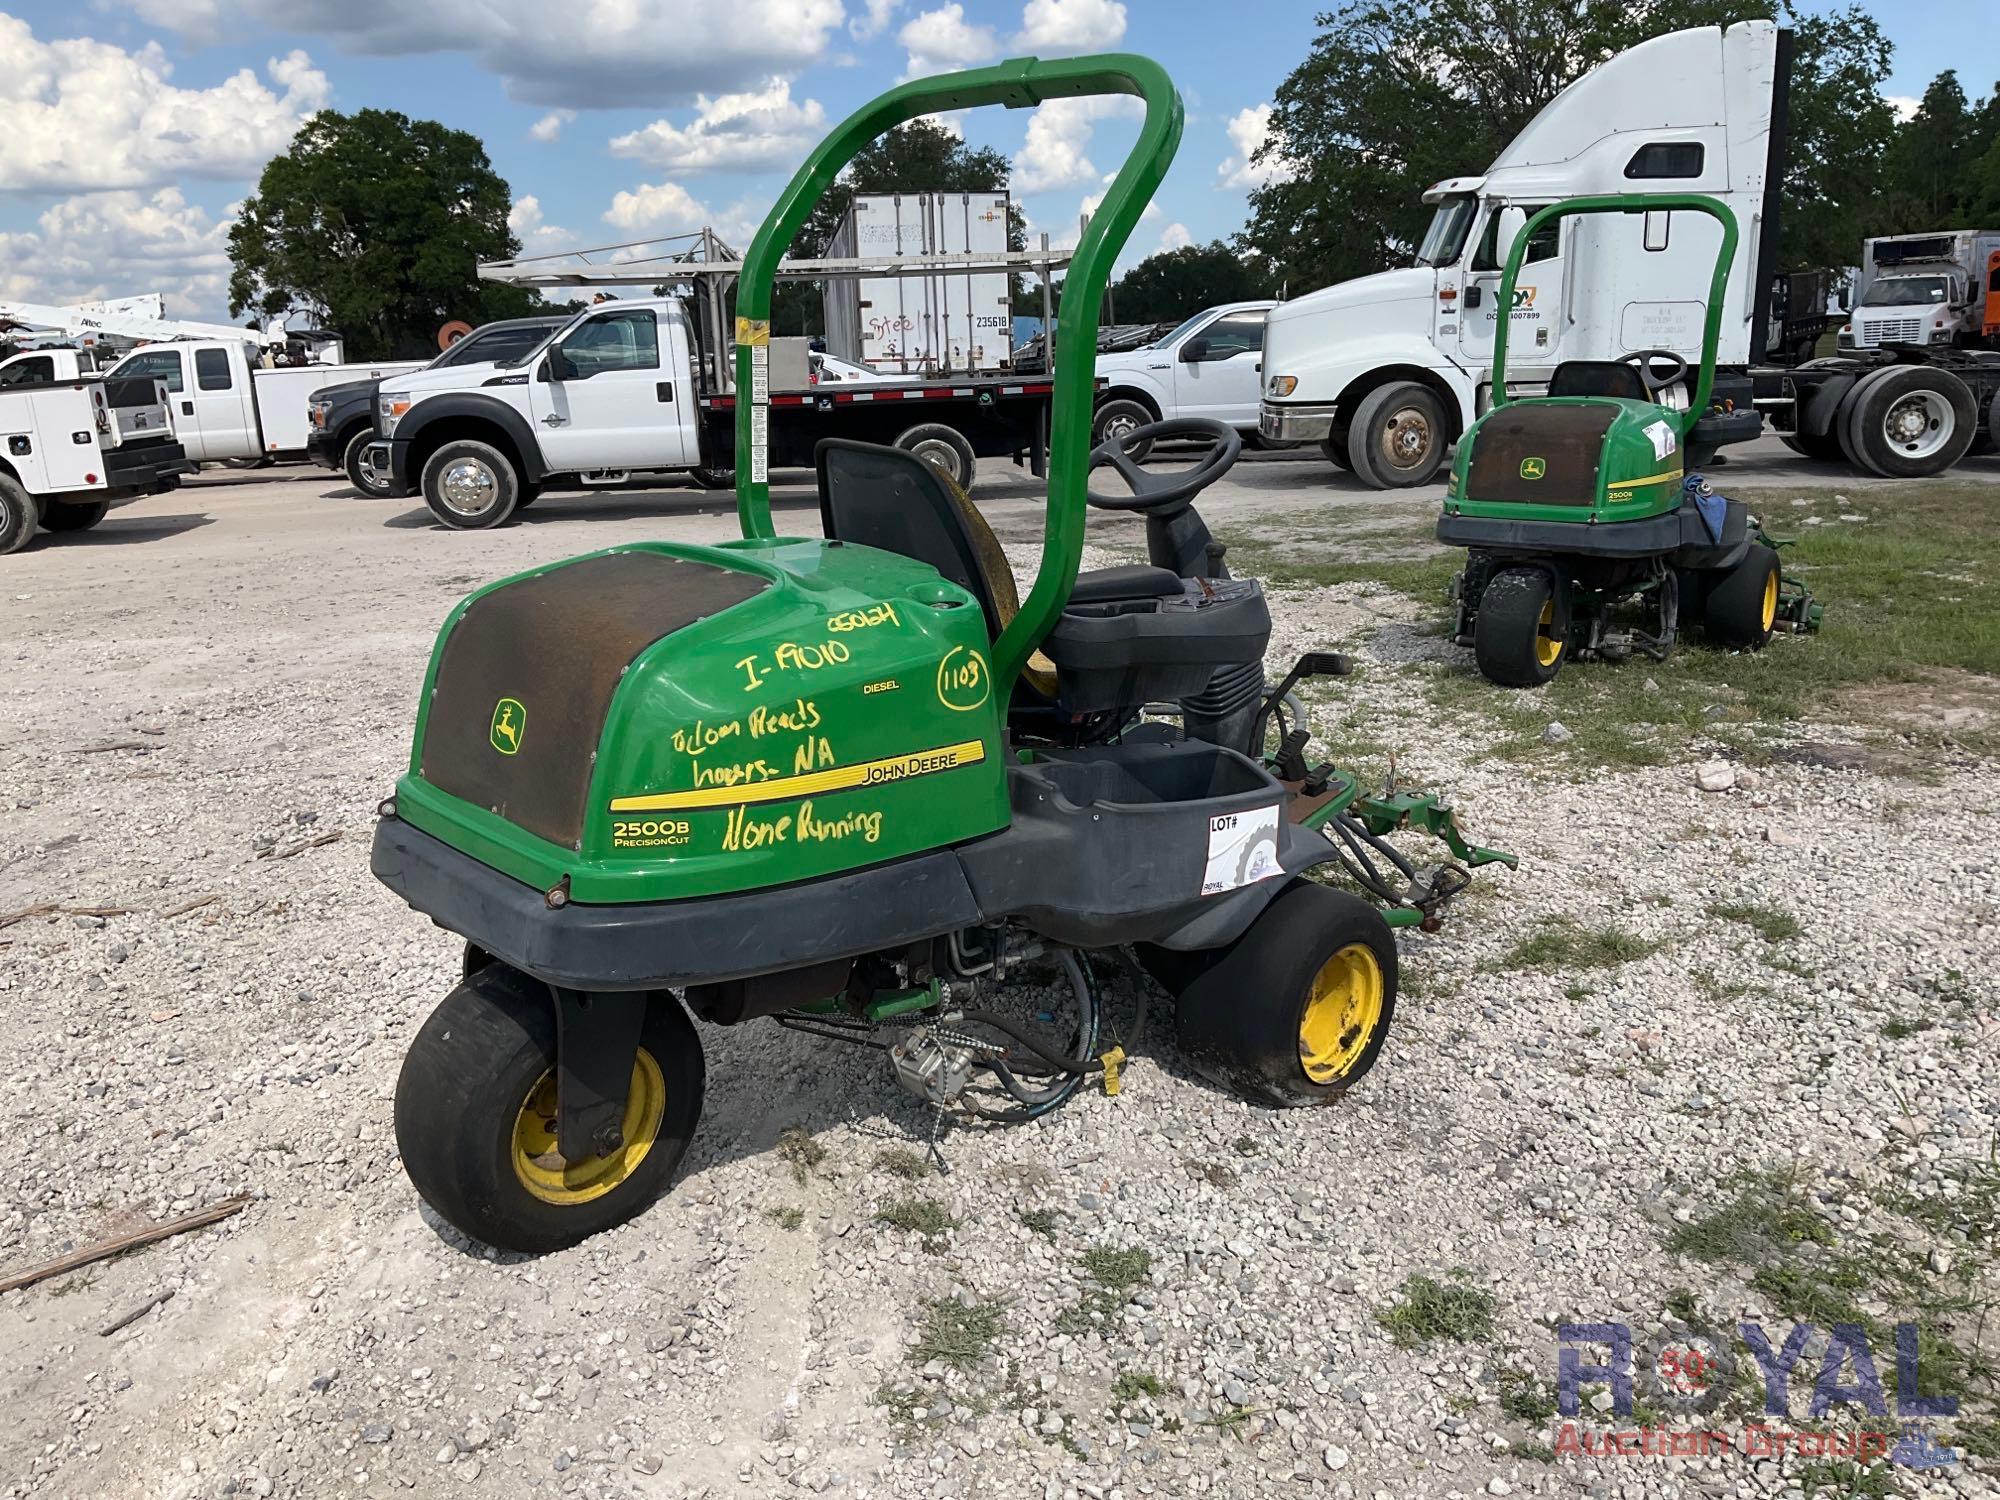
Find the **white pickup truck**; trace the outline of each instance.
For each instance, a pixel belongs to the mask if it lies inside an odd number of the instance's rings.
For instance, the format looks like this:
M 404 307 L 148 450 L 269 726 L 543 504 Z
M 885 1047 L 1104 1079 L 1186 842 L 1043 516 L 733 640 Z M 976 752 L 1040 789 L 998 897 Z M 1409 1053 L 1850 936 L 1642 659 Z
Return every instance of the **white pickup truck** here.
M 0 365 L 0 556 L 20 550 L 43 527 L 54 533 L 86 530 L 101 521 L 114 500 L 173 488 L 191 467 L 174 438 L 162 388 L 150 379 L 98 375 L 79 368 L 71 351 L 42 351 L 19 355 Z M 58 378 L 48 352 L 68 355 L 69 376 Z
M 1265 323 L 1276 301 L 1264 300 L 1225 304 L 1200 311 L 1161 338 L 1143 348 L 1096 356 L 1096 374 L 1101 384 L 1093 425 L 1093 446 L 1156 421 L 1192 416 L 1225 421 L 1253 438 L 1258 430 Z M 1134 458 L 1144 458 L 1152 445 L 1127 446 Z

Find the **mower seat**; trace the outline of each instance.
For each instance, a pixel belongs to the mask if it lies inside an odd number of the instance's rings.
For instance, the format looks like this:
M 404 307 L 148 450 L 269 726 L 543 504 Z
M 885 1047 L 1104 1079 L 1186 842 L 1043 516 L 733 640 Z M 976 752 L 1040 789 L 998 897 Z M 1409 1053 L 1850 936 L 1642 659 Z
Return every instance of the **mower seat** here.
M 1055 705 L 1068 714 L 1103 713 L 1201 692 L 1220 667 L 1261 660 L 1271 625 L 1260 587 L 1246 579 L 1199 586 L 1163 568 L 1140 565 L 1080 573 L 1062 616 L 1022 672 L 1022 682 L 1040 702 L 1015 707 Z M 815 450 L 823 528 L 829 538 L 880 548 L 927 563 L 979 600 L 991 638 L 996 640 L 1020 609 L 1017 586 L 1007 558 L 987 522 L 959 488 L 936 467 L 900 448 L 827 438 Z

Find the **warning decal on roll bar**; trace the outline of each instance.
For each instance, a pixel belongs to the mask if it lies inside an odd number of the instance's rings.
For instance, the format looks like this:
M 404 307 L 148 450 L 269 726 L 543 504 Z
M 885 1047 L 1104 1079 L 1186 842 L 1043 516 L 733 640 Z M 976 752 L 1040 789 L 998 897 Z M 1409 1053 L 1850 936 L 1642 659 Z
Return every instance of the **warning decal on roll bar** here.
M 1201 894 L 1210 896 L 1283 874 L 1278 855 L 1280 808 L 1276 805 L 1210 818 L 1206 863 Z

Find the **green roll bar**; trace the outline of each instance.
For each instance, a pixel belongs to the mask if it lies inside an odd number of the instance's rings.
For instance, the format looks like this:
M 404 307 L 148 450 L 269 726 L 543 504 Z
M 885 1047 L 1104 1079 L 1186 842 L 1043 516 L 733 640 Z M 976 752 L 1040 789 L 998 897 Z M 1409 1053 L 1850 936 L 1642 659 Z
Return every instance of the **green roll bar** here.
M 736 293 L 736 477 L 739 523 L 746 539 L 773 537 L 768 480 L 769 317 L 776 270 L 783 253 L 837 175 L 863 147 L 896 125 L 925 114 L 995 104 L 1024 109 L 1053 98 L 1108 94 L 1136 94 L 1146 105 L 1138 141 L 1085 229 L 1070 263 L 1057 328 L 1058 361 L 1049 440 L 1048 501 L 1042 562 L 1030 594 L 994 647 L 995 696 L 1003 710 L 1020 669 L 1060 616 L 1079 571 L 1085 526 L 1087 459 L 1094 403 L 1094 365 L 1099 309 L 1113 262 L 1150 202 L 1177 150 L 1183 127 L 1183 105 L 1163 67 L 1149 59 L 1132 54 L 1107 54 L 1044 62 L 1029 58 L 903 84 L 856 110 L 810 155 L 778 198 L 750 245 Z
M 1678 416 L 1679 435 L 1684 439 L 1704 413 L 1711 397 L 1727 283 L 1739 239 L 1734 213 L 1716 198 L 1698 194 L 1633 194 L 1577 197 L 1552 204 L 1534 213 L 1518 232 L 1511 247 L 1498 290 L 1493 358 L 1493 408 L 1506 404 L 1505 364 L 1515 284 L 1533 233 L 1544 223 L 1566 217 L 1598 213 L 1639 214 L 1680 210 L 1703 213 L 1720 222 L 1722 239 L 1709 289 L 1697 386 L 1687 411 Z

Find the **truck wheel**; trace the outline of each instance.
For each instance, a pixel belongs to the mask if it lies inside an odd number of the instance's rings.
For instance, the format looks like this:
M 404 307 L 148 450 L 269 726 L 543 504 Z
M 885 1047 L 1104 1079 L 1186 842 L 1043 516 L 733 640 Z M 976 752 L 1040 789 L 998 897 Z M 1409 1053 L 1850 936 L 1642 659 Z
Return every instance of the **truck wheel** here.
M 624 1143 L 615 1152 L 569 1165 L 554 1154 L 556 1018 L 547 987 L 502 963 L 489 963 L 467 975 L 426 1020 L 409 1049 L 398 1080 L 393 1108 L 397 1145 L 412 1184 L 438 1214 L 471 1238 L 504 1250 L 545 1254 L 633 1218 L 665 1190 L 699 1119 L 705 1078 L 699 1038 L 676 998 L 662 994 L 648 1003 L 623 1127 Z
M 1347 427 L 1337 421 L 1327 437 L 1320 444 L 1320 450 L 1328 462 L 1338 469 L 1351 472 L 1353 466 L 1349 449 L 1350 435 Z
M 446 442 L 431 455 L 422 468 L 421 487 L 427 505 L 443 524 L 452 529 L 488 529 L 504 524 L 519 507 L 519 479 L 507 457 L 491 445 L 471 440 Z
M 1479 597 L 1473 633 L 1475 658 L 1482 674 L 1495 684 L 1513 687 L 1541 686 L 1553 680 L 1561 670 L 1566 654 L 1569 619 L 1549 574 L 1539 567 L 1510 567 L 1495 573 Z
M 1741 561 L 1726 573 L 1710 575 L 1711 583 L 1706 595 L 1702 622 L 1705 634 L 1713 643 L 1736 650 L 1759 651 L 1770 639 L 1778 611 L 1781 571 L 1777 550 L 1762 544 L 1752 546 Z
M 1839 462 L 1844 457 L 1838 437 L 1834 432 L 1816 435 L 1800 431 L 1780 434 L 1781 442 L 1795 453 L 1813 460 Z
M 0 556 L 20 551 L 33 537 L 38 527 L 38 508 L 36 502 L 15 479 L 0 473 Z
M 1392 382 L 1374 389 L 1360 403 L 1351 422 L 1348 450 L 1354 474 L 1375 488 L 1409 487 L 1429 483 L 1444 460 L 1448 442 L 1444 410 L 1439 400 L 1428 388 L 1413 382 Z
M 961 491 L 969 493 L 976 477 L 976 457 L 969 441 L 956 429 L 940 423 L 926 423 L 909 429 L 897 438 L 895 446 L 913 453 L 935 467 L 955 483 Z
M 371 428 L 364 428 L 350 437 L 343 450 L 343 468 L 353 487 L 365 497 L 382 498 L 387 496 L 389 487 L 388 478 L 366 464 L 363 459 L 367 450 L 376 439 Z
M 1239 938 L 1212 961 L 1197 965 L 1176 996 L 1177 1031 L 1182 1052 L 1200 1072 L 1252 1102 L 1279 1107 L 1333 1103 L 1374 1066 L 1392 1021 L 1397 983 L 1397 954 L 1390 929 L 1378 911 L 1355 895 L 1301 880 L 1282 890 Z
M 709 490 L 733 490 L 735 486 L 735 471 L 733 467 L 696 466 L 688 471 L 691 477 L 701 488 Z
M 1964 454 L 1976 432 L 1977 407 L 1967 385 L 1946 371 L 1898 365 L 1877 372 L 1857 386 L 1849 398 L 1846 434 L 1848 452 L 1870 470 L 1889 478 L 1927 477 L 1950 469 Z
M 1105 402 L 1096 409 L 1092 429 L 1092 448 L 1099 446 L 1112 437 L 1124 438 L 1128 434 L 1159 419 L 1144 405 L 1130 398 L 1118 398 Z M 1148 457 L 1154 445 L 1150 439 L 1139 443 L 1125 445 L 1125 453 L 1136 462 Z
M 111 503 L 108 499 L 91 502 L 49 501 L 41 518 L 41 525 L 50 532 L 69 532 L 84 531 L 96 526 L 108 513 Z

